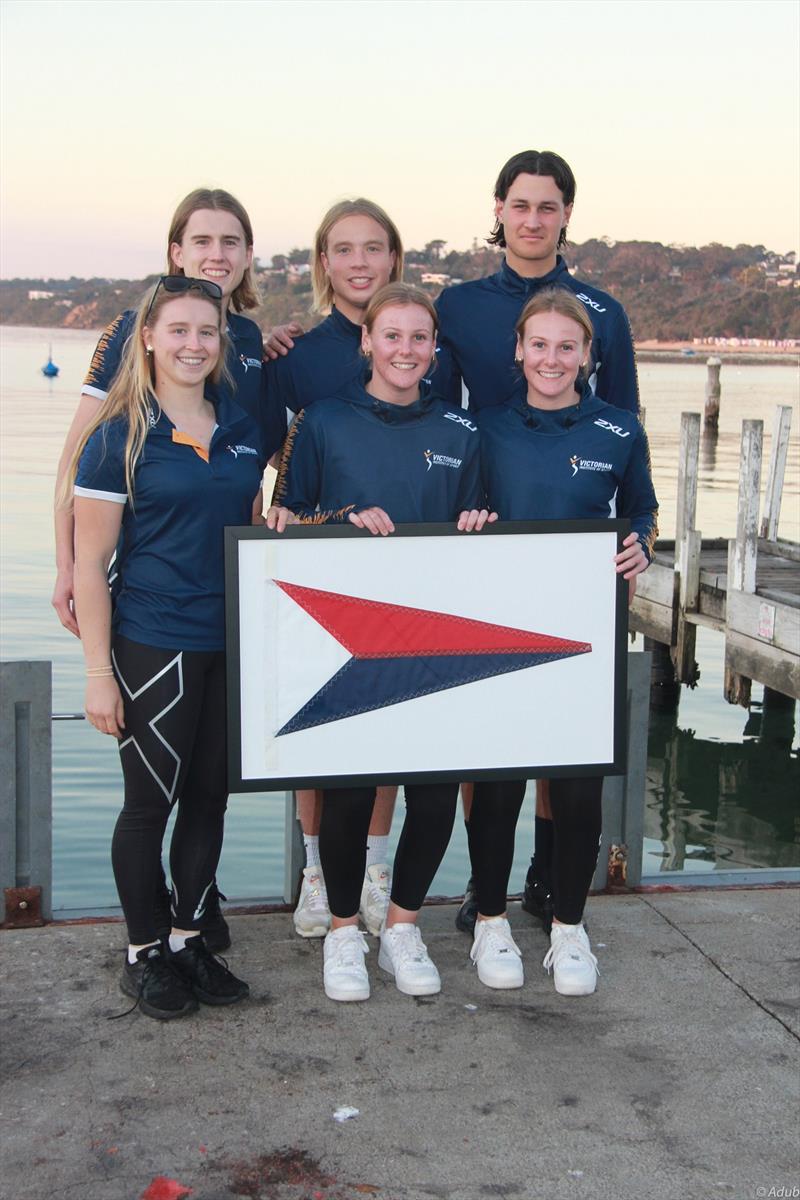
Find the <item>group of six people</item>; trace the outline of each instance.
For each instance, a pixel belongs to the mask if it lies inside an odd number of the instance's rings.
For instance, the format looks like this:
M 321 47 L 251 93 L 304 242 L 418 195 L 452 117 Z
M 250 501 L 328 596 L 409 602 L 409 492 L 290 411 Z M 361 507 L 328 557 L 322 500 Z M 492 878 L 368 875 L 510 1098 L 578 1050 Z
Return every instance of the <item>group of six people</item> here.
M 289 523 L 349 523 L 376 536 L 390 536 L 398 523 L 451 522 L 468 535 L 488 521 L 628 517 L 632 530 L 608 568 L 632 582 L 651 559 L 657 511 L 638 399 L 632 342 L 625 312 L 613 298 L 571 276 L 561 255 L 575 194 L 575 180 L 565 160 L 550 152 L 524 151 L 505 163 L 495 186 L 495 226 L 489 241 L 505 250 L 502 268 L 493 276 L 445 289 L 434 305 L 426 292 L 403 282 L 403 247 L 397 227 L 377 204 L 361 199 L 334 204 L 319 226 L 311 255 L 315 307 L 327 317 L 307 333 L 295 324 L 275 329 L 266 342 L 242 310 L 256 306 L 252 227 L 243 206 L 227 192 L 201 189 L 184 198 L 168 231 L 167 270 L 139 307 L 116 318 L 100 338 L 59 465 L 56 515 L 57 579 L 53 602 L 64 625 L 82 638 L 87 672 L 86 711 L 94 726 L 118 739 L 125 794 L 112 841 L 112 864 L 130 939 L 120 984 L 148 1015 L 164 1020 L 243 999 L 250 989 L 216 955 L 231 941 L 216 882 L 226 805 L 223 528 L 262 521 L 280 534 Z M 407 995 L 436 994 L 442 984 L 416 925 L 420 909 L 447 847 L 455 818 L 458 784 L 437 782 L 404 785 L 406 815 L 392 868 L 386 850 L 397 788 L 341 787 L 297 794 L 307 856 L 294 928 L 303 937 L 324 936 L 323 984 L 332 1000 L 366 1000 L 370 991 L 360 919 L 380 939 L 379 964 Z M 596 965 L 582 919 L 600 842 L 602 777 L 539 781 L 534 854 L 522 904 L 543 919 L 551 941 L 545 960 L 560 994 L 585 995 L 596 989 Z M 480 981 L 493 989 L 523 986 L 523 965 L 505 913 L 515 834 L 526 780 L 461 784 L 472 874 L 456 924 L 473 934 L 471 953 Z M 432 441 L 459 469 L 433 473 L 419 468 Z M 162 864 L 162 840 L 173 805 L 178 812 L 170 845 L 168 890 Z M 271 504 L 262 501 L 262 475 L 270 459 L 279 469 Z M 604 471 L 574 473 L 568 464 L 574 455 L 604 463 Z

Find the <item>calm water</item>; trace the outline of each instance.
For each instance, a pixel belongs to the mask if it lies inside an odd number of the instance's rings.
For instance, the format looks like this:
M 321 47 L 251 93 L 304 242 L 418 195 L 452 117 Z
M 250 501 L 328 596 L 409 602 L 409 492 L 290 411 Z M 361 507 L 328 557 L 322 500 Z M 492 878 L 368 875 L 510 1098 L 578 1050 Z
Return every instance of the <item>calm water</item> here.
M 683 689 L 677 714 L 652 714 L 648 773 L 646 873 L 678 868 L 700 872 L 724 867 L 798 865 L 796 797 L 800 776 L 797 711 L 762 715 L 726 705 L 721 696 L 722 637 L 700 629 L 697 644 L 702 677 L 696 690 Z M 6 328 L 0 330 L 0 600 L 0 652 L 3 658 L 52 659 L 54 666 L 54 710 L 60 712 L 82 709 L 83 671 L 79 645 L 59 624 L 49 604 L 53 580 L 52 493 L 56 463 L 96 338 L 93 332 Z M 121 790 L 115 745 L 82 722 L 54 723 L 54 903 L 57 908 L 99 907 L 116 904 L 108 850 Z M 703 442 L 697 525 L 707 537 L 734 535 L 741 419 L 759 417 L 765 422 L 765 472 L 775 404 L 793 404 L 792 439 L 780 528 L 782 538 L 800 539 L 800 420 L 797 371 L 789 366 L 724 366 L 720 429 L 716 440 Z M 219 879 L 231 899 L 277 896 L 282 888 L 283 797 L 249 794 L 232 797 Z M 705 375 L 703 363 L 642 365 L 640 378 L 664 536 L 673 536 L 680 412 L 702 409 Z M 468 872 L 463 824 L 459 819 L 450 848 L 432 889 L 439 894 L 459 894 Z M 531 805 L 522 816 L 512 887 L 519 887 L 530 850 Z M 56 381 L 46 381 L 40 372 L 50 342 L 61 373 Z

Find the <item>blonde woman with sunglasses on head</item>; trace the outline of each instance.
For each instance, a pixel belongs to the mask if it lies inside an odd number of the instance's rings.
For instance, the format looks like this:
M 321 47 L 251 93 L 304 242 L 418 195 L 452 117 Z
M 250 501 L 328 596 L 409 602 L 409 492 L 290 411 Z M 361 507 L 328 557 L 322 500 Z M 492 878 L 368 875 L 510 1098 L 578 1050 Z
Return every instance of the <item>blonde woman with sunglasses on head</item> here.
M 226 350 L 222 289 L 213 280 L 167 275 L 141 304 L 110 392 L 77 442 L 59 498 L 65 511 L 73 501 L 75 536 L 74 595 L 86 663 L 86 713 L 95 728 L 118 739 L 125 796 L 112 841 L 112 864 L 130 939 L 120 984 L 149 1017 L 166 1020 L 190 1014 L 199 1004 L 229 1005 L 246 997 L 250 989 L 209 952 L 201 932 L 205 900 L 213 885 L 221 847 L 227 799 L 223 528 L 261 519 L 261 479 L 265 462 L 257 422 L 223 390 Z M 162 841 L 171 810 L 178 806 L 170 853 L 173 896 L 173 927 L 163 941 L 157 928 L 156 901 L 161 885 Z M 118 578 L 113 606 L 107 583 L 108 565 L 116 549 Z M 213 403 L 205 393 L 207 380 L 217 388 Z

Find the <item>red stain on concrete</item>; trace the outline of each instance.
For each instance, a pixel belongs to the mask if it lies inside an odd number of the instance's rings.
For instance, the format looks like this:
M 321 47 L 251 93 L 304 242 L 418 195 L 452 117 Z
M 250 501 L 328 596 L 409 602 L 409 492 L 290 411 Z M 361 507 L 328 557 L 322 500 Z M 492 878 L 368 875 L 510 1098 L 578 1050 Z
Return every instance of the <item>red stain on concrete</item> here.
M 183 1200 L 192 1193 L 193 1189 L 165 1176 L 156 1176 L 141 1195 L 140 1200 Z

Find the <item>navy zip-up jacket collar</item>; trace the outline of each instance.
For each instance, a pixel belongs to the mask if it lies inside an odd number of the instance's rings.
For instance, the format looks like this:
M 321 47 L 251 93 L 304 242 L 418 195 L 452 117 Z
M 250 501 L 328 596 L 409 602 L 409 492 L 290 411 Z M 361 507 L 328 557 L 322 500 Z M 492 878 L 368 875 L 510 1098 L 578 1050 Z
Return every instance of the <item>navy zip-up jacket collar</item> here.
M 493 277 L 501 289 L 508 292 L 522 297 L 526 300 L 543 287 L 563 285 L 565 281 L 563 277 L 569 275 L 566 262 L 562 256 L 558 255 L 555 267 L 545 275 L 534 277 L 524 277 L 512 269 L 505 258 L 500 269 Z
M 345 400 L 349 403 L 366 410 L 387 425 L 402 425 L 417 422 L 425 418 L 435 403 L 435 398 L 421 386 L 420 398 L 410 404 L 405 405 L 383 401 L 369 393 L 363 380 L 353 382 L 349 387 L 342 390 L 338 398 Z
M 325 323 L 330 325 L 331 329 L 335 330 L 336 334 L 349 341 L 354 341 L 359 348 L 361 343 L 362 326 L 353 322 L 348 318 L 334 305 Z
M 523 382 L 509 400 L 510 407 L 520 413 L 524 424 L 544 435 L 558 436 L 566 432 L 587 417 L 598 414 L 609 406 L 597 397 L 587 384 L 580 395 L 576 392 L 576 402 L 559 409 L 543 409 L 529 405 L 527 397 L 527 384 Z

